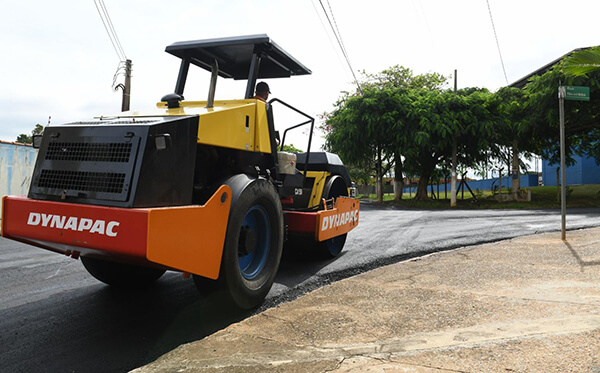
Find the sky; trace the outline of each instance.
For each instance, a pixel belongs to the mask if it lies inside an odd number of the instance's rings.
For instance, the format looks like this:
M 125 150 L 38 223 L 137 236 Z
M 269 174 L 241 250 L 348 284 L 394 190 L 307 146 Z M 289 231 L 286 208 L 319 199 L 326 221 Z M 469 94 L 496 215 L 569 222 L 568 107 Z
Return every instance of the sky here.
M 409 67 L 415 74 L 436 72 L 450 77 L 457 69 L 458 87 L 484 87 L 494 91 L 517 80 L 549 62 L 576 48 L 600 44 L 597 18 L 600 13 L 600 4 L 597 0 L 567 1 L 499 0 L 486 0 L 294 0 L 213 1 L 197 0 L 103 0 L 126 56 L 133 61 L 131 108 L 138 111 L 154 107 L 163 95 L 174 91 L 180 60 L 163 51 L 172 42 L 244 35 L 265 34 L 312 71 L 312 75 L 268 80 L 273 97 L 278 98 L 313 116 L 333 110 L 336 101 L 346 92 L 355 92 L 352 71 L 360 77 L 359 72 L 376 73 L 395 65 Z M 122 93 L 112 90 L 113 77 L 120 61 L 107 35 L 93 0 L 38 0 L 16 1 L 0 0 L 0 140 L 14 141 L 20 133 L 30 133 L 37 123 L 46 125 L 50 116 L 53 125 L 119 113 Z M 191 66 L 184 94 L 185 99 L 206 100 L 210 73 Z M 245 83 L 219 79 L 215 99 L 237 99 L 244 97 Z M 333 16 L 351 64 L 352 70 L 344 59 L 320 4 Z M 298 148 L 305 148 L 306 136 L 296 136 L 291 139 Z M 491 20 L 490 8 L 506 72 L 505 77 Z M 300 122 L 285 123 L 276 119 L 276 125 L 280 131 Z

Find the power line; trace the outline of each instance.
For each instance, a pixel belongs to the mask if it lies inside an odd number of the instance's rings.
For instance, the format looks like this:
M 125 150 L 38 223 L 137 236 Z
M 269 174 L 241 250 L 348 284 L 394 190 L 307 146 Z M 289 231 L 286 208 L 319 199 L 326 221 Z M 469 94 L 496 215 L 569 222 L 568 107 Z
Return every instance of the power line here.
M 503 71 L 507 86 L 509 84 L 502 55 L 498 39 L 497 33 L 495 27 L 489 2 L 489 0 L 486 0 L 487 5 L 494 34 L 500 58 Z
M 338 35 L 339 31 L 336 34 L 336 29 L 333 25 L 331 20 L 321 0 L 319 2 L 327 19 L 336 39 L 338 44 L 347 63 L 349 67 L 354 78 L 356 84 L 360 93 L 363 94 L 363 92 L 350 62 L 349 58 L 341 41 L 341 35 Z M 332 16 L 333 18 L 333 11 Z
M 336 39 L 344 57 L 349 67 L 354 78 L 356 84 L 361 94 L 363 94 L 363 92 L 351 64 L 348 56 L 345 49 L 342 41 L 341 40 L 341 35 L 337 29 L 337 23 L 335 29 L 330 18 L 321 0 L 319 2 L 327 19 Z M 335 20 L 330 4 L 328 3 L 331 13 L 333 19 Z
M 125 61 L 127 58 L 125 53 L 121 45 L 111 20 L 103 0 L 94 0 L 94 3 L 101 19 L 105 29 L 109 37 L 111 43 L 120 61 Z
M 341 47 L 343 51 L 344 54 L 348 54 L 346 52 L 345 46 L 342 39 L 341 34 L 338 27 L 333 11 L 330 4 L 329 0 L 327 0 L 327 2 L 333 21 L 337 35 L 339 35 L 339 38 L 341 43 Z
M 315 4 L 314 5 L 314 0 L 311 0 L 311 3 L 315 11 L 320 22 L 333 50 L 337 49 L 336 48 L 334 43 L 330 36 L 330 33 L 329 33 L 327 28 L 323 22 L 322 18 Z M 344 63 L 341 59 L 339 53 L 335 53 L 336 57 L 341 65 L 344 65 Z
M 121 53 L 124 58 L 125 59 L 126 59 L 126 55 L 118 37 L 111 19 L 104 2 L 104 0 L 99 0 L 100 3 L 102 7 L 107 20 L 113 35 L 116 42 L 116 44 Z

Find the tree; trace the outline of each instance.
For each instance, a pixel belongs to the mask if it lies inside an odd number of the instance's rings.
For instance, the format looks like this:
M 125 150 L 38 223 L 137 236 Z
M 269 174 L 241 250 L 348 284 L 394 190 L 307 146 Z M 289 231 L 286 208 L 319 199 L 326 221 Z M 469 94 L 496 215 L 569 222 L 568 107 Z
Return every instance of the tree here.
M 427 185 L 437 165 L 451 155 L 453 139 L 457 138 L 459 144 L 460 160 L 466 166 L 479 162 L 485 157 L 481 156 L 491 137 L 492 122 L 487 107 L 489 91 L 477 88 L 463 89 L 458 94 L 440 90 L 447 78 L 439 74 L 427 74 L 415 77 L 410 69 L 396 66 L 375 75 L 367 75 L 367 82 L 364 86 L 364 95 L 347 96 L 338 102 L 335 110 L 328 118 L 326 125 L 329 130 L 326 136 L 326 147 L 356 167 L 373 167 L 376 180 L 378 200 L 382 200 L 382 177 L 391 167 L 395 166 L 395 182 L 396 198 L 401 198 L 403 173 L 419 174 L 419 182 L 415 199 L 427 199 Z
M 363 86 L 381 90 L 386 89 L 394 90 L 398 93 L 402 93 L 402 89 L 423 89 L 433 91 L 439 91 L 446 85 L 449 77 L 443 75 L 438 73 L 428 73 L 415 75 L 411 69 L 399 65 L 395 65 L 376 74 L 369 74 L 363 71 Z M 389 149 L 393 154 L 391 158 L 391 162 L 394 168 L 394 196 L 396 200 L 401 200 L 404 187 L 403 181 L 404 167 L 403 162 L 402 147 L 407 138 L 405 137 L 402 129 L 403 121 L 399 118 L 394 124 L 394 130 L 392 134 L 395 138 L 396 145 Z M 404 95 L 400 94 L 395 97 L 400 99 L 398 103 L 399 110 L 408 104 L 405 102 L 401 102 Z
M 375 172 L 377 197 L 379 201 L 383 201 L 383 175 L 388 172 L 392 165 L 390 157 L 394 154 L 390 150 L 393 144 L 391 131 L 397 118 L 397 106 L 393 89 L 386 89 L 365 88 L 363 96 L 349 96 L 338 102 L 336 110 L 327 118 L 327 124 L 329 131 L 326 136 L 326 148 L 331 151 L 337 153 L 347 162 L 355 167 L 370 169 Z
M 596 47 L 587 48 L 574 53 L 573 53 L 565 59 L 562 70 L 565 74 L 576 77 L 585 75 L 600 70 L 600 46 L 594 46 Z
M 36 124 L 34 129 L 31 131 L 31 135 L 21 134 L 16 138 L 16 142 L 22 143 L 25 144 L 29 144 L 33 143 L 33 136 L 42 134 L 44 130 L 43 126 L 39 124 Z
M 449 77 L 443 75 L 438 73 L 428 73 L 415 75 L 411 69 L 399 65 L 395 65 L 376 74 L 369 74 L 364 71 L 362 72 L 363 78 L 361 84 L 365 87 L 380 88 L 378 89 L 389 88 L 402 88 L 415 89 L 440 90 L 444 88 L 447 84 Z
M 279 151 L 289 152 L 294 153 L 303 153 L 303 151 L 297 148 L 292 144 L 289 145 L 285 144 L 282 146 L 284 147 L 280 147 Z
M 541 75 L 532 77 L 525 87 L 529 98 L 527 102 L 528 119 L 532 128 L 532 138 L 538 154 L 542 154 L 552 165 L 560 162 L 559 120 L 557 91 L 559 86 L 564 85 L 586 86 L 590 88 L 590 102 L 574 101 L 565 101 L 565 108 L 565 160 L 568 166 L 574 163 L 573 155 L 587 155 L 593 157 L 600 165 L 600 150 L 597 145 L 600 141 L 600 70 L 594 70 L 582 75 L 571 75 L 564 72 L 565 61 L 562 61 L 548 71 Z
M 532 139 L 534 135 L 534 129 L 531 125 L 527 108 L 528 92 L 521 89 L 509 87 L 504 87 L 492 95 L 490 109 L 495 118 L 495 140 L 491 145 L 491 152 L 494 158 L 498 159 L 501 164 L 507 164 L 507 170 L 512 170 L 512 191 L 517 193 L 520 189 L 520 170 L 525 168 L 525 163 L 520 160 L 519 153 L 523 152 L 527 158 L 535 148 Z
M 481 89 L 466 89 L 459 91 L 457 95 L 450 91 L 441 92 L 422 90 L 413 90 L 409 92 L 411 103 L 406 117 L 410 123 L 405 127 L 409 132 L 405 133 L 406 138 L 411 140 L 405 143 L 404 155 L 406 159 L 405 163 L 407 170 L 419 175 L 419 179 L 415 200 L 428 200 L 427 187 L 437 165 L 443 162 L 448 162 L 452 154 L 452 146 L 455 136 L 457 140 L 459 162 L 466 167 L 471 166 L 485 159 L 485 152 L 492 138 L 493 126 L 487 106 L 489 91 Z

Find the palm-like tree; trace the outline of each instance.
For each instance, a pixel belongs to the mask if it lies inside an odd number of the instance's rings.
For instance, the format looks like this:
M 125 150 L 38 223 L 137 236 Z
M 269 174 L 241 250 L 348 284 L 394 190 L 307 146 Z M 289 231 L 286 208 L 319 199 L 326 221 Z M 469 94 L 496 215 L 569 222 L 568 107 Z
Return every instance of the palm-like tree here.
M 579 76 L 592 72 L 600 70 L 600 46 L 593 47 L 581 50 L 572 54 L 566 58 L 562 69 L 564 73 L 568 75 Z

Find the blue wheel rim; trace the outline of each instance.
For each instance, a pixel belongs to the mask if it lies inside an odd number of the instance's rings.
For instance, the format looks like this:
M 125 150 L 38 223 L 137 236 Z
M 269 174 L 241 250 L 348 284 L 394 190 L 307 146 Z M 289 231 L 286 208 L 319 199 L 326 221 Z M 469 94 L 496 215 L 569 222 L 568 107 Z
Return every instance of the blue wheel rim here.
M 326 242 L 327 248 L 329 252 L 332 256 L 336 256 L 342 251 L 345 241 L 346 240 L 343 240 L 341 236 L 337 236 L 327 240 Z
M 270 222 L 266 209 L 258 204 L 249 209 L 244 218 L 242 226 L 256 234 L 256 242 L 254 251 L 250 253 L 246 253 L 242 251 L 238 251 L 238 262 L 241 273 L 244 278 L 250 280 L 256 278 L 264 268 L 266 264 L 271 242 L 271 235 Z

